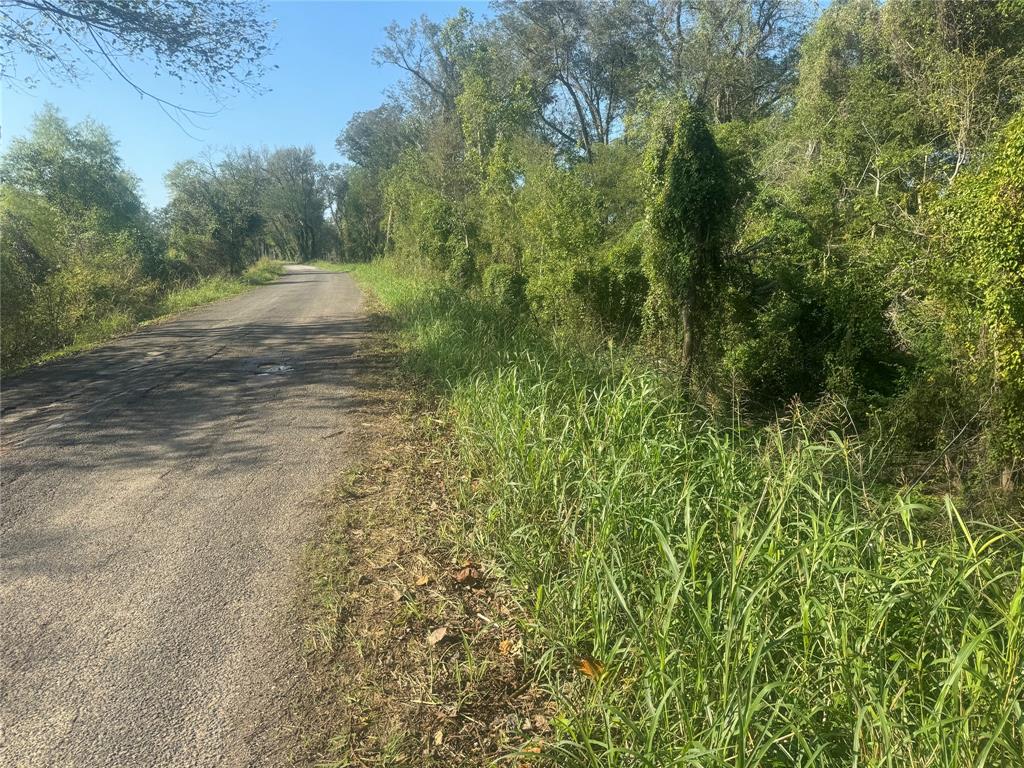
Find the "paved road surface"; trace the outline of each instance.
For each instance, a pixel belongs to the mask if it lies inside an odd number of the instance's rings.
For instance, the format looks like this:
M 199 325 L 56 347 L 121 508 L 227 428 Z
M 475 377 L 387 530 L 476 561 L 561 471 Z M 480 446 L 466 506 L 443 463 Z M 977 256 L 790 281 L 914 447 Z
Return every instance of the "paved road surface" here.
M 279 282 L 188 313 L 72 359 L 58 362 L 4 382 L 0 537 L 0 766 L 206 766 L 279 765 L 277 731 L 298 674 L 293 611 L 299 558 L 318 517 L 313 497 L 355 447 L 346 436 L 359 393 L 352 388 L 354 346 L 365 329 L 359 292 L 348 276 L 292 266 Z

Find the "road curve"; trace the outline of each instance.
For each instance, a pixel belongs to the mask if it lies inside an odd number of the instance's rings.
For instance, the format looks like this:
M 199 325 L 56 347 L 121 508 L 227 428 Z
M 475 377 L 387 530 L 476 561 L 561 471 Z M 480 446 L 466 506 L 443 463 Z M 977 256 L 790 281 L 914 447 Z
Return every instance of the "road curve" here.
M 319 516 L 314 498 L 345 458 L 359 450 L 348 437 L 358 397 L 354 348 L 366 329 L 360 294 L 349 276 L 290 266 L 286 275 L 271 285 L 184 314 L 76 357 L 44 366 L 3 383 L 0 516 L 0 766 L 240 766 L 281 764 L 276 730 L 289 703 L 299 663 L 293 616 L 299 558 Z

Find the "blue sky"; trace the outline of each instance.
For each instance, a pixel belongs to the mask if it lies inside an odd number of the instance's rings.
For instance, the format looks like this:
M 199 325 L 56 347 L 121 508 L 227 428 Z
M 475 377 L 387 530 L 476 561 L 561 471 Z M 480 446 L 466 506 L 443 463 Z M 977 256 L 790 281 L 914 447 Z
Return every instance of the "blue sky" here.
M 381 104 L 384 91 L 400 79 L 400 72 L 392 67 L 379 68 L 371 63 L 372 52 L 384 39 L 383 28 L 394 19 L 404 24 L 424 13 L 437 20 L 454 14 L 461 5 L 472 8 L 478 15 L 486 12 L 486 4 L 467 2 L 270 2 L 267 14 L 278 21 L 274 36 L 279 43 L 269 62 L 279 65 L 263 82 L 271 90 L 261 96 L 244 93 L 229 97 L 215 116 L 196 118 L 196 126 L 187 125 L 189 135 L 168 118 L 153 101 L 140 99 L 127 84 L 94 71 L 79 85 L 41 83 L 32 90 L 4 87 L 0 109 L 3 131 L 0 150 L 6 148 L 12 138 L 26 134 L 33 114 L 46 102 L 53 103 L 72 123 L 90 117 L 106 125 L 120 144 L 120 151 L 127 167 L 141 178 L 144 200 L 153 207 L 166 203 L 163 175 L 177 161 L 233 147 L 258 146 L 313 145 L 323 162 L 341 161 L 333 142 L 352 114 Z M 181 93 L 165 81 L 151 79 L 145 66 L 130 70 L 143 86 L 174 102 L 195 108 L 210 109 L 211 102 L 198 93 Z M 33 74 L 30 64 L 20 61 L 18 76 Z

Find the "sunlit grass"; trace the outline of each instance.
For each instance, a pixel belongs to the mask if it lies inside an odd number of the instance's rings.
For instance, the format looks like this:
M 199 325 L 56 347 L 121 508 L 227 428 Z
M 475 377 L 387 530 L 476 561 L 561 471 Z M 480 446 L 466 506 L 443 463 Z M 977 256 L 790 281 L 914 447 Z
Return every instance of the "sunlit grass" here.
M 283 262 L 272 261 L 268 259 L 262 259 L 249 267 L 241 276 L 216 276 L 205 279 L 196 284 L 175 289 L 164 295 L 153 311 L 153 317 L 157 318 L 183 311 L 190 308 L 232 296 L 243 292 L 254 286 L 263 285 L 273 281 L 283 273 Z
M 433 380 L 446 398 L 469 537 L 507 577 L 530 617 L 534 670 L 560 708 L 558 734 L 543 754 L 568 766 L 1024 766 L 1024 548 L 1020 524 L 980 525 L 950 500 L 872 483 L 880 450 L 833 431 L 826 411 L 796 411 L 786 421 L 760 427 L 720 424 L 639 363 L 551 342 L 529 327 L 514 328 L 499 311 L 428 274 L 382 262 L 353 268 L 395 317 L 410 367 Z M 576 663 L 588 655 L 605 670 L 596 680 L 577 672 Z

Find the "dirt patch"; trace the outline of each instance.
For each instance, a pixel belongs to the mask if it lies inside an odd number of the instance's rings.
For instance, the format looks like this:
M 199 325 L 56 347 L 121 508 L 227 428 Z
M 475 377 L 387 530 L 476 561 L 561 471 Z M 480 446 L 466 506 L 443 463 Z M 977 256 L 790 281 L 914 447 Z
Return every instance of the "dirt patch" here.
M 382 328 L 362 353 L 370 359 L 363 368 L 373 380 L 359 390 L 368 393 L 358 418 L 366 461 L 340 478 L 325 499 L 330 515 L 323 534 L 308 557 L 309 586 L 304 608 L 306 653 L 313 695 L 297 726 L 300 746 L 293 762 L 302 765 L 485 765 L 516 751 L 526 759 L 549 733 L 550 712 L 524 669 L 519 616 L 485 563 L 477 562 L 452 532 L 459 529 L 443 447 L 445 436 L 429 402 L 413 393 L 424 390 L 420 383 L 399 374 L 398 355 Z

